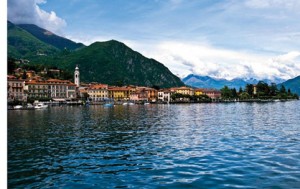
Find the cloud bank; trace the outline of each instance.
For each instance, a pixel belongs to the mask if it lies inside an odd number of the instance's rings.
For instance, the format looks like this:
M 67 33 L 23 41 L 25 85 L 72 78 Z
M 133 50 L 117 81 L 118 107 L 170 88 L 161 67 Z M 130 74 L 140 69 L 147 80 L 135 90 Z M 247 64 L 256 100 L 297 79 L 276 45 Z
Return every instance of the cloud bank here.
M 230 50 L 218 48 L 207 44 L 199 44 L 183 42 L 170 41 L 162 42 L 157 45 L 139 46 L 138 43 L 133 43 L 129 41 L 127 44 L 132 47 L 139 50 L 148 57 L 152 57 L 166 65 L 172 72 L 181 77 L 184 77 L 191 73 L 204 76 L 209 76 L 217 78 L 233 79 L 234 78 L 243 78 L 270 79 L 272 80 L 276 78 L 289 79 L 298 76 L 300 72 L 300 51 L 293 51 L 274 57 L 269 55 L 255 54 L 247 52 Z
M 58 17 L 54 11 L 48 12 L 42 9 L 41 9 L 39 5 L 47 2 L 44 0 L 8 0 L 8 20 L 16 24 L 34 24 L 51 31 L 59 34 L 62 32 L 62 28 L 66 26 L 66 22 L 63 18 Z

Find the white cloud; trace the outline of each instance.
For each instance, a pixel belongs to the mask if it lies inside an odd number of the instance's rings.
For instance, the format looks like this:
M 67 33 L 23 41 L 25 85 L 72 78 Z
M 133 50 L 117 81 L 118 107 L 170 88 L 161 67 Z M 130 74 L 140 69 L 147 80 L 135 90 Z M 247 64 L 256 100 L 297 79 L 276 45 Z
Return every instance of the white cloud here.
M 181 77 L 183 77 L 191 73 L 205 76 L 209 76 L 217 78 L 224 78 L 228 79 L 239 78 L 273 79 L 276 78 L 289 79 L 298 76 L 300 73 L 300 52 L 294 51 L 274 57 L 269 55 L 263 55 L 246 52 L 229 50 L 225 49 L 217 48 L 207 44 L 200 44 L 172 41 L 167 41 L 156 44 L 148 44 L 146 45 L 131 41 L 128 41 L 126 44 L 148 57 L 154 58 L 164 64 L 175 74 Z
M 66 24 L 65 20 L 57 16 L 55 12 L 54 11 L 48 12 L 47 12 L 39 7 L 39 4 L 43 4 L 47 2 L 44 0 L 9 0 L 8 3 L 8 20 L 14 23 L 19 24 L 34 24 L 51 31 L 59 34 L 62 32 L 62 28 L 66 26 Z
M 300 7 L 300 1 L 298 0 L 246 0 L 245 5 L 250 7 L 253 8 L 260 8 L 262 9 L 271 8 L 290 9 L 295 9 Z

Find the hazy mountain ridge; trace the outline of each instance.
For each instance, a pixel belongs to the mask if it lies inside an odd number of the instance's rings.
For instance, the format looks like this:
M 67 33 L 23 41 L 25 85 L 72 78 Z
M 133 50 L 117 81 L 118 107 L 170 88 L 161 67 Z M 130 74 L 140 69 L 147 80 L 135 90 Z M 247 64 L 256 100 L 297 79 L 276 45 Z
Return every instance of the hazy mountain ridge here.
M 230 88 L 235 88 L 238 90 L 240 87 L 245 88 L 246 85 L 249 84 L 257 84 L 260 80 L 253 78 L 247 79 L 237 78 L 230 80 L 223 79 L 219 79 L 207 76 L 202 76 L 191 74 L 181 80 L 187 85 L 200 88 L 213 88 L 220 89 L 224 87 L 225 85 L 229 87 Z M 285 81 L 279 78 L 275 78 L 274 81 L 267 79 L 261 80 L 269 84 L 273 83 L 273 82 L 277 84 L 282 82 Z
M 284 85 L 286 89 L 290 89 L 293 93 L 298 93 L 296 94 L 300 95 L 300 76 L 297 76 L 297 77 L 290 79 L 278 85 Z

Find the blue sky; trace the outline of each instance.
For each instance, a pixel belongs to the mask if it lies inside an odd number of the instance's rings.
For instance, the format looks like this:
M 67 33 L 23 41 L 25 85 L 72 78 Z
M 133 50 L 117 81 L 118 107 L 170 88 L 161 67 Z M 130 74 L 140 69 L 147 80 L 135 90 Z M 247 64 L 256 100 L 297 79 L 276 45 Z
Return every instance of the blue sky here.
M 191 73 L 229 79 L 240 77 L 244 78 L 271 79 L 277 77 L 288 79 L 300 75 L 300 0 L 294 0 L 156 0 L 70 0 L 66 1 L 58 0 L 8 0 L 8 19 L 16 23 L 32 23 L 78 42 L 88 45 L 96 41 L 103 41 L 114 39 L 121 41 L 133 49 L 140 52 L 147 57 L 156 59 L 164 64 L 176 75 L 183 77 Z

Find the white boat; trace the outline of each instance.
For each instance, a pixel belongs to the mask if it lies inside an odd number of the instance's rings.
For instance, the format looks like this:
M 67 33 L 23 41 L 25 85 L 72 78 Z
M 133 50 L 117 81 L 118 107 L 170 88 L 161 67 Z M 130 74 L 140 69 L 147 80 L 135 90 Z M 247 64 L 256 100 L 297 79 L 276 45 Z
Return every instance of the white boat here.
M 43 103 L 38 103 L 33 107 L 36 109 L 43 109 L 48 107 L 49 106 Z
M 123 105 L 128 105 L 128 103 L 126 102 L 124 102 Z
M 133 104 L 135 103 L 132 102 L 128 103 L 128 105 L 135 105 Z
M 20 109 L 24 106 L 20 105 L 16 105 L 15 107 L 14 105 L 14 109 Z

